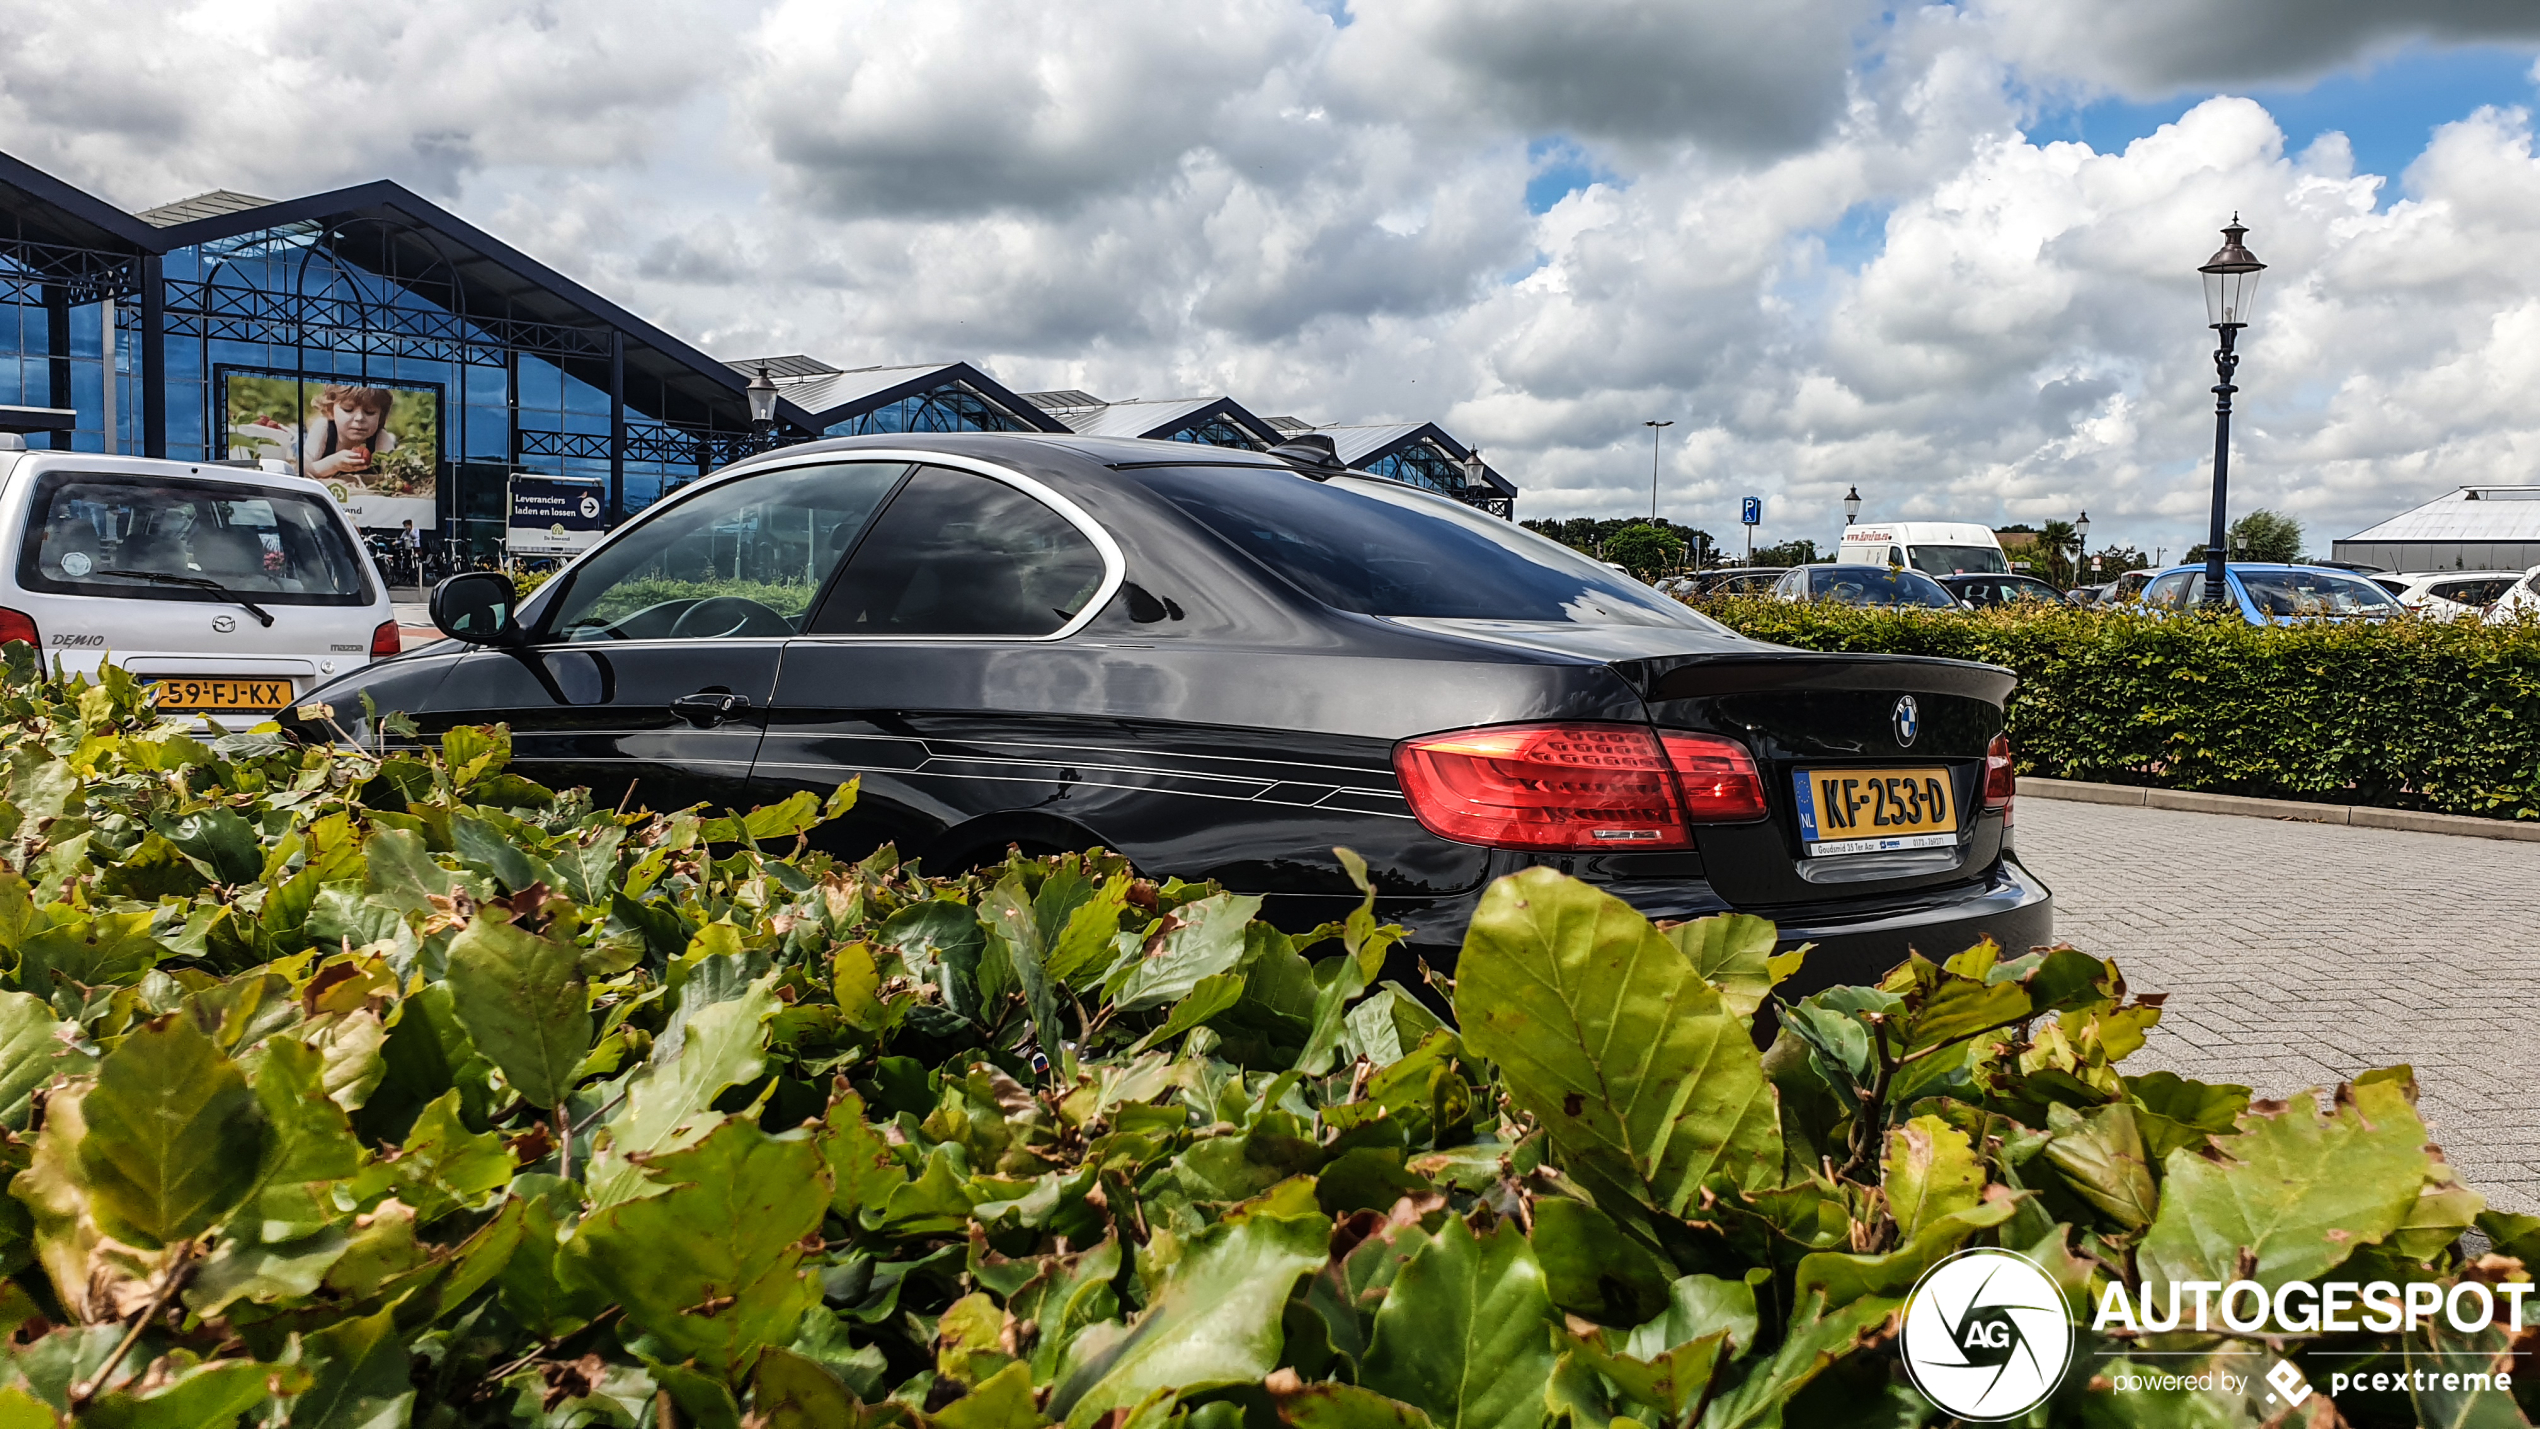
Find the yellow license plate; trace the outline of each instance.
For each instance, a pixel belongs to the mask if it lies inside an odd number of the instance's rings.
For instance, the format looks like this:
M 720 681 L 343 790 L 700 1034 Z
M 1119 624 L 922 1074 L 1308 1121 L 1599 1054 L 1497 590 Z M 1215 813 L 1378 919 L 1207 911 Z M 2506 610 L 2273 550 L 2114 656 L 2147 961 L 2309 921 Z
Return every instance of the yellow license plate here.
M 1953 846 L 1960 824 L 1951 772 L 1939 767 L 1864 769 L 1800 769 L 1793 776 L 1803 843 L 1810 857 L 1820 857 Z
M 160 677 L 149 682 L 157 691 L 157 709 L 162 712 L 219 712 L 271 713 L 282 709 L 293 697 L 292 681 L 285 679 L 260 679 L 221 677 Z

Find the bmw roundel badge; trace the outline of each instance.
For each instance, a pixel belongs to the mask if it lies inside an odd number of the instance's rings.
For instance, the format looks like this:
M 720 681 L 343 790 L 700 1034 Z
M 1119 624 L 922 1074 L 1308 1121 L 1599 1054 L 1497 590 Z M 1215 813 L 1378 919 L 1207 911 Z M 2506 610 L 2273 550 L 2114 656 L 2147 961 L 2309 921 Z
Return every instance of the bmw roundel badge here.
M 1901 747 L 1910 747 L 1915 741 L 1919 732 L 1919 704 L 1913 696 L 1907 695 L 1899 698 L 1894 706 L 1892 722 L 1897 743 Z

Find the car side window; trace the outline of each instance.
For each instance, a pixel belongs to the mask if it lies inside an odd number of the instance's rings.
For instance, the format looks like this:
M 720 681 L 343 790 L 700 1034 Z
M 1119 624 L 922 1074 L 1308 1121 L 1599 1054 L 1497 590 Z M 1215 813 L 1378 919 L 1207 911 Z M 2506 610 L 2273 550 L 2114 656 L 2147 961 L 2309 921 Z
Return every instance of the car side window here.
M 2142 595 L 2142 604 L 2154 608 L 2176 610 L 2183 604 L 2190 577 L 2188 572 L 2174 572 L 2154 580 Z
M 909 467 L 904 462 L 863 462 L 792 467 L 738 477 L 678 500 L 602 547 L 571 573 L 539 623 L 548 639 L 575 642 L 645 639 L 779 638 L 797 633 L 816 595 Z
M 1038 499 L 1012 486 L 971 472 L 925 466 L 916 471 L 883 512 L 813 619 L 810 632 L 823 635 L 968 636 L 1028 637 L 1051 634 L 1072 620 L 1097 593 L 1107 573 L 1101 552 L 1080 528 Z
M 2479 580 L 2453 582 L 2437 585 L 2432 593 L 2442 598 L 2466 605 L 2483 606 L 2496 601 L 2515 582 L 2505 578 L 2490 578 Z

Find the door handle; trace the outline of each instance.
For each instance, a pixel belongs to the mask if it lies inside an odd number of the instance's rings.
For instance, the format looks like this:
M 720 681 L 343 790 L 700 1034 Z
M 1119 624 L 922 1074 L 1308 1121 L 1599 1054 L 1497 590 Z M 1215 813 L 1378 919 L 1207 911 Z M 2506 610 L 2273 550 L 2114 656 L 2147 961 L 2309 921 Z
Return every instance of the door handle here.
M 726 692 L 700 692 L 679 697 L 671 701 L 670 708 L 673 713 L 700 728 L 711 728 L 720 724 L 738 710 L 749 708 L 752 702 L 746 695 Z

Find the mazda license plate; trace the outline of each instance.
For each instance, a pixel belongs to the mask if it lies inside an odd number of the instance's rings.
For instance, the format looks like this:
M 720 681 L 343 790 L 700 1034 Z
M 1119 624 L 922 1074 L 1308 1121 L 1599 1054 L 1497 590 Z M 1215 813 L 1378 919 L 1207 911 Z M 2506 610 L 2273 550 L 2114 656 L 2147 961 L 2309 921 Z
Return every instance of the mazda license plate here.
M 269 713 L 279 711 L 293 699 L 292 680 L 279 678 L 204 677 L 159 677 L 146 682 L 157 691 L 157 709 L 163 713 Z
M 1960 823 L 1950 771 L 1937 767 L 1834 770 L 1802 769 L 1793 773 L 1803 843 L 1808 857 L 1821 857 L 1945 847 L 1955 844 Z

